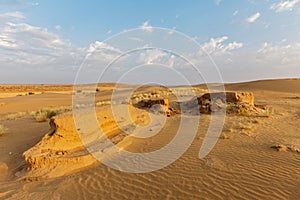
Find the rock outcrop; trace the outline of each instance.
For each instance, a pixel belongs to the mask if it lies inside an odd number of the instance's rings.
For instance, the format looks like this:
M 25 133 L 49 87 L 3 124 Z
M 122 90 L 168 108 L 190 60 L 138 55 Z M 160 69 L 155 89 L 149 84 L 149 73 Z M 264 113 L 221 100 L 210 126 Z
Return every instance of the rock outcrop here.
M 206 103 L 207 102 L 215 102 L 220 101 L 223 103 L 246 103 L 252 105 L 254 105 L 254 97 L 253 93 L 249 92 L 221 92 L 217 93 L 207 93 L 199 97 L 198 96 L 198 101 L 199 105 L 202 105 Z
M 111 146 L 107 146 L 103 149 L 99 145 L 100 138 L 95 141 L 92 139 L 100 137 L 99 135 L 94 129 L 89 132 L 80 134 L 81 127 L 75 124 L 73 116 L 73 113 L 69 112 L 56 116 L 50 120 L 50 129 L 46 135 L 42 139 L 39 143 L 30 149 L 23 153 L 23 157 L 28 164 L 28 169 L 19 174 L 23 178 L 33 178 L 54 177 L 63 176 L 98 163 L 98 160 L 94 158 L 90 151 L 92 149 L 96 152 L 107 150 Z M 112 143 L 117 144 L 127 137 L 127 134 L 123 134 L 121 128 L 135 124 L 142 126 L 149 123 L 150 119 L 147 115 L 147 111 L 138 109 L 132 106 L 129 107 L 130 117 L 119 117 L 119 121 L 115 118 L 110 106 L 100 108 L 96 109 L 96 115 L 98 122 L 96 125 L 87 120 L 85 123 L 86 127 L 96 127 L 97 130 L 100 127 L 106 137 L 110 139 Z M 121 105 L 116 108 L 122 113 L 124 113 L 129 110 L 127 105 Z M 87 135 L 88 139 L 82 140 Z M 86 116 L 82 116 L 84 120 Z
M 186 114 L 191 114 L 207 113 L 216 112 L 220 110 L 228 112 L 238 113 L 255 114 L 260 113 L 263 109 L 254 106 L 254 97 L 252 93 L 240 92 L 227 92 L 225 93 L 207 93 L 201 96 L 185 102 L 170 102 L 169 98 L 144 99 L 134 104 L 126 105 L 122 104 L 114 106 L 115 112 L 111 109 L 110 105 L 96 108 L 96 116 L 99 123 L 93 124 L 85 115 L 81 116 L 85 121 L 81 124 L 89 129 L 82 132 L 80 124 L 76 126 L 71 112 L 59 115 L 50 120 L 50 130 L 39 143 L 27 151 L 23 153 L 24 158 L 28 164 L 28 170 L 24 172 L 24 177 L 55 177 L 65 175 L 75 171 L 98 163 L 91 153 L 91 149 L 96 152 L 106 152 L 111 146 L 103 146 L 96 144 L 100 136 L 100 144 L 104 135 L 97 135 L 100 127 L 106 138 L 110 139 L 113 145 L 120 145 L 128 135 L 122 131 L 134 128 L 133 125 L 145 126 L 151 122 L 148 112 L 165 115 L 169 117 L 175 114 L 181 113 Z M 88 137 L 88 142 L 83 142 L 81 133 Z M 98 138 L 95 143 L 95 133 Z M 95 117 L 94 113 L 91 114 Z
M 269 116 L 269 108 L 265 107 L 257 106 L 254 103 L 254 97 L 253 93 L 249 92 L 218 92 L 216 93 L 208 93 L 201 95 L 203 96 L 196 97 L 189 101 L 185 102 L 181 102 L 180 104 L 183 108 L 185 113 L 195 114 L 204 113 L 209 114 L 213 112 L 224 111 L 229 114 L 239 114 L 247 116 Z
M 253 93 L 249 92 L 217 92 L 213 93 L 206 93 L 199 97 L 195 97 L 191 100 L 183 102 L 178 102 L 172 101 L 171 103 L 169 98 L 153 99 L 143 99 L 132 105 L 138 108 L 143 109 L 156 114 L 163 114 L 169 117 L 175 114 L 185 113 L 187 114 L 208 113 L 222 111 L 226 110 L 227 113 L 234 113 L 245 114 L 245 112 L 250 113 L 259 113 L 262 109 L 254 105 L 254 97 Z
M 68 174 L 68 173 L 87 166 L 94 164 L 97 160 L 92 157 L 86 150 L 77 132 L 75 127 L 74 120 L 71 114 L 66 113 L 51 119 L 50 124 L 50 128 L 49 132 L 45 135 L 39 143 L 30 149 L 23 153 L 23 157 L 28 164 L 28 170 L 25 174 L 25 177 L 47 177 L 60 176 Z
M 289 151 L 291 152 L 300 153 L 300 148 L 293 145 L 287 145 L 279 144 L 281 145 L 277 145 L 271 146 L 271 148 L 276 149 L 278 151 L 285 152 Z
M 155 114 L 161 114 L 165 115 L 169 117 L 175 113 L 175 111 L 174 109 L 170 107 L 170 99 L 168 98 L 158 98 L 156 99 L 144 99 L 140 101 L 135 104 L 132 104 L 136 107 L 142 109 L 146 109 L 146 110 Z

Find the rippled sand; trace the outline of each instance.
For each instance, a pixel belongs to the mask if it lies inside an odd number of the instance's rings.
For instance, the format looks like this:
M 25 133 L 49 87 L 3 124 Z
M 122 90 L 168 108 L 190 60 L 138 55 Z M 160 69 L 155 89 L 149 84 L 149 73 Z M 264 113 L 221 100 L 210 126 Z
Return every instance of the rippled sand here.
M 37 123 L 29 115 L 15 120 L 1 120 L 0 124 L 4 125 L 9 129 L 8 133 L 0 137 L 0 198 L 5 199 L 298 199 L 300 195 L 300 174 L 299 170 L 300 160 L 300 153 L 291 151 L 278 151 L 269 147 L 280 144 L 300 147 L 300 129 L 298 125 L 300 121 L 300 80 L 272 80 L 227 85 L 227 89 L 231 90 L 252 91 L 258 104 L 266 104 L 272 108 L 272 113 L 267 117 L 254 117 L 235 115 L 227 115 L 223 131 L 230 139 L 219 139 L 216 145 L 209 155 L 200 160 L 198 154 L 211 119 L 209 115 L 201 115 L 200 124 L 195 139 L 184 155 L 170 165 L 160 170 L 148 173 L 128 173 L 115 170 L 97 161 L 69 169 L 65 167 L 51 169 L 53 163 L 48 165 L 49 169 L 43 174 L 38 174 L 41 169 L 34 171 L 26 171 L 27 166 L 21 155 L 40 141 L 48 131 L 49 123 Z M 121 137 L 119 146 L 131 152 L 150 152 L 166 145 L 174 138 L 180 122 L 180 116 L 168 117 L 165 125 L 159 134 L 147 139 L 142 139 L 131 137 Z M 4 118 L 6 114 L 11 112 L 26 111 L 25 105 L 30 105 L 29 109 L 33 110 L 38 109 L 45 104 L 50 105 L 52 101 L 54 106 L 71 104 L 71 97 L 67 94 L 55 94 L 47 93 L 28 96 L 4 98 L 0 100 L 3 104 L 0 108 L 0 115 Z M 109 97 L 109 89 L 102 94 L 104 99 Z M 99 117 L 110 113 L 100 112 Z M 47 165 L 41 165 L 40 168 L 47 168 Z M 186 135 L 191 134 L 187 130 Z M 145 117 L 144 122 L 148 122 Z

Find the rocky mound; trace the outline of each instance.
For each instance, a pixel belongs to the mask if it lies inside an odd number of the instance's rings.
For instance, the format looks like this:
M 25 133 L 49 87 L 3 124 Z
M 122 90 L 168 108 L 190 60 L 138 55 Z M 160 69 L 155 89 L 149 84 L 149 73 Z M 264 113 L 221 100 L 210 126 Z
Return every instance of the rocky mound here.
M 209 114 L 213 112 L 224 111 L 228 114 L 238 114 L 252 116 L 263 116 L 268 114 L 269 108 L 263 106 L 259 106 L 254 104 L 254 97 L 253 93 L 249 92 L 221 92 L 217 93 L 207 93 L 199 97 L 197 97 L 187 102 L 182 102 L 181 104 L 185 109 L 191 113 L 195 113 L 195 107 L 199 107 L 199 112 Z
M 52 177 L 65 175 L 75 171 L 99 163 L 91 154 L 90 150 L 105 152 L 109 146 L 104 149 L 98 149 L 104 147 L 98 147 L 95 141 L 95 129 L 101 128 L 107 138 L 111 140 L 113 144 L 119 144 L 127 135 L 126 130 L 132 128 L 136 125 L 145 126 L 151 121 L 148 111 L 154 114 L 162 114 L 169 117 L 182 112 L 185 114 L 200 113 L 206 113 L 217 112 L 226 109 L 226 112 L 244 114 L 255 115 L 263 113 L 264 109 L 255 106 L 253 93 L 240 92 L 228 92 L 224 93 L 208 93 L 189 101 L 183 102 L 170 102 L 170 98 L 165 98 L 145 99 L 138 102 L 133 105 L 114 105 L 114 109 L 119 112 L 114 114 L 110 106 L 97 107 L 96 112 L 96 116 L 98 120 L 98 125 L 88 124 L 92 122 L 86 120 L 85 126 L 92 127 L 90 131 L 84 134 L 91 138 L 83 145 L 81 136 L 79 136 L 80 128 L 75 126 L 73 115 L 72 113 L 64 113 L 50 120 L 50 130 L 39 143 L 27 151 L 23 153 L 24 158 L 28 164 L 28 167 L 24 174 L 19 174 L 25 177 Z M 128 113 L 128 110 L 130 115 L 122 115 Z M 91 147 L 88 152 L 87 147 Z
M 72 115 L 68 113 L 69 114 L 64 114 L 50 120 L 50 130 L 43 138 L 39 143 L 30 149 L 23 153 L 23 157 L 28 164 L 28 167 L 26 172 L 25 177 L 44 177 L 61 176 L 78 169 L 91 165 L 97 161 L 85 150 L 85 149 L 76 130 L 74 122 Z
M 30 149 L 23 153 L 23 157 L 28 164 L 28 168 L 19 174 L 23 178 L 57 177 L 65 175 L 81 169 L 99 163 L 87 150 L 87 144 L 83 145 L 82 139 L 79 135 L 80 127 L 75 126 L 73 115 L 72 113 L 64 113 L 50 120 L 50 130 L 39 143 Z M 130 119 L 122 118 L 119 123 L 113 116 L 110 106 L 97 108 L 96 113 L 99 126 L 108 138 L 115 144 L 117 144 L 125 138 L 128 134 L 123 134 L 121 128 L 131 125 L 133 123 L 141 125 L 148 124 L 150 119 L 147 116 L 146 111 L 135 108 L 130 106 Z M 116 108 L 120 111 L 125 113 L 125 110 L 128 110 L 128 106 L 120 105 Z M 92 140 L 95 135 L 92 129 L 91 133 L 85 133 L 91 135 L 91 142 L 89 146 L 95 146 L 95 142 Z M 95 151 L 104 151 L 104 149 L 94 148 Z
M 259 106 L 254 104 L 254 97 L 253 93 L 249 92 L 218 92 L 214 93 L 206 93 L 199 97 L 195 97 L 191 100 L 182 102 L 170 101 L 170 98 L 148 99 L 144 99 L 132 105 L 138 108 L 144 109 L 155 114 L 163 114 L 169 117 L 173 115 L 182 113 L 187 114 L 195 114 L 204 113 L 209 114 L 213 112 L 224 111 L 225 109 L 228 114 L 234 114 L 262 116 L 268 115 L 269 111 L 267 107 Z
M 286 145 L 281 144 L 277 145 L 271 146 L 271 148 L 276 149 L 278 151 L 285 152 L 289 151 L 291 152 L 300 153 L 300 148 L 293 145 Z
M 167 116 L 168 117 L 180 112 L 176 112 L 176 110 L 170 106 L 170 98 L 156 98 L 154 99 L 144 99 L 134 104 L 133 105 L 138 108 L 143 109 L 145 109 L 150 112 L 154 114 L 162 114 Z

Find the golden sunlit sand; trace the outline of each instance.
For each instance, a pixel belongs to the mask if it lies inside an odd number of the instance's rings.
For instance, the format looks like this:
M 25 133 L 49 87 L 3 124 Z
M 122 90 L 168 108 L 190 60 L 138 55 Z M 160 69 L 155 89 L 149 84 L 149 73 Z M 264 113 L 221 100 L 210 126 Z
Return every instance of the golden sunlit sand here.
M 127 173 L 110 168 L 93 157 L 87 149 L 79 135 L 80 127 L 76 126 L 71 110 L 73 89 L 72 85 L 0 85 L 0 144 L 0 199 L 7 199 L 297 199 L 300 195 L 299 187 L 300 181 L 299 167 L 300 163 L 300 126 L 300 79 L 286 79 L 282 80 L 269 80 L 229 84 L 225 85 L 227 91 L 242 92 L 247 98 L 248 103 L 252 104 L 252 93 L 254 97 L 254 104 L 249 107 L 230 107 L 233 111 L 227 113 L 224 126 L 217 143 L 210 153 L 200 160 L 198 155 L 212 117 L 209 113 L 201 113 L 196 135 L 191 145 L 180 158 L 170 165 L 159 170 L 147 173 Z M 114 105 L 121 114 L 129 111 L 131 117 L 113 116 L 110 100 L 115 83 L 98 84 L 96 95 L 96 116 L 99 126 L 110 140 L 121 149 L 137 153 L 152 152 L 166 146 L 175 136 L 180 124 L 181 117 L 188 117 L 190 113 L 181 113 L 177 110 L 178 106 L 172 96 L 170 90 L 185 91 L 185 86 L 169 88 L 155 86 L 144 86 L 138 89 L 130 105 L 120 101 Z M 136 126 L 146 127 L 145 132 L 153 133 L 156 128 L 154 121 L 160 122 L 163 114 L 168 114 L 163 128 L 156 134 L 148 138 L 139 138 L 132 135 L 127 135 L 125 131 L 134 132 Z M 164 105 L 154 110 L 144 109 L 151 103 L 150 99 L 171 99 L 160 102 Z M 205 85 L 193 86 L 198 97 L 208 92 Z M 112 148 L 108 144 L 100 153 L 113 154 Z M 94 148 L 93 137 L 89 137 L 88 142 L 90 148 Z M 131 85 L 124 85 L 120 90 L 130 89 Z M 187 136 L 192 133 L 186 131 Z M 87 121 L 86 126 L 91 122 Z

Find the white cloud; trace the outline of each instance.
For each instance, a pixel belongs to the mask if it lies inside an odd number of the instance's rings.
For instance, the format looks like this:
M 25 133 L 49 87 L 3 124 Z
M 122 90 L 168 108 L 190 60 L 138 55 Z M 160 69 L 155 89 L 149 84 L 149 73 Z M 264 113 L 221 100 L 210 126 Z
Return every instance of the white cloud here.
M 150 25 L 148 21 L 146 21 L 138 28 L 140 28 L 145 31 L 150 32 L 154 31 L 153 30 L 153 27 Z
M 144 51 L 140 53 L 139 58 L 137 60 L 138 63 L 143 63 L 147 64 L 160 63 L 163 57 L 167 56 L 168 54 L 165 52 L 161 50 L 157 49 L 151 49 L 147 50 L 144 50 Z
M 54 28 L 59 31 L 63 28 L 59 25 L 56 25 Z
M 9 12 L 0 14 L 0 21 L 1 19 L 4 20 L 14 20 L 25 19 L 24 15 L 23 14 L 23 13 L 17 11 L 15 12 Z
M 233 16 L 235 16 L 240 12 L 237 10 L 235 10 L 233 14 Z
M 98 41 L 94 42 L 95 43 L 90 44 L 86 52 L 87 52 L 87 56 L 88 56 L 90 60 L 107 62 L 105 61 L 111 61 L 116 58 L 123 53 L 121 50 L 106 43 Z
M 98 51 L 102 51 L 103 49 L 107 50 L 111 52 L 122 53 L 120 49 L 114 47 L 106 43 L 98 41 L 95 42 L 91 44 L 90 45 L 87 51 L 89 53 L 93 53 Z
M 11 63 L 18 64 L 44 64 L 57 63 L 61 61 L 69 58 L 73 58 L 74 52 L 80 51 L 79 49 L 72 47 L 70 43 L 67 42 L 60 39 L 60 37 L 50 32 L 46 29 L 39 27 L 34 26 L 24 23 L 15 23 L 7 22 L 4 26 L 0 26 L 0 50 L 3 55 L 3 59 Z
M 174 34 L 174 33 L 176 29 L 176 27 L 174 27 L 167 33 L 170 35 Z
M 222 0 L 214 0 L 215 4 L 218 5 L 220 4 Z
M 11 41 L 11 45 L 17 47 L 14 49 L 19 50 L 25 49 L 30 50 L 28 49 L 38 52 L 42 52 L 47 51 L 51 49 L 56 50 L 62 49 L 68 47 L 69 44 L 68 44 L 64 42 L 56 35 L 52 33 L 48 32 L 48 30 L 43 28 L 32 26 L 28 24 L 24 23 L 12 23 L 8 22 L 3 28 L 0 33 L 2 37 L 6 38 L 6 41 Z
M 227 58 L 233 54 L 232 51 L 236 50 L 243 47 L 243 43 L 237 42 L 235 41 L 231 42 L 227 42 L 228 38 L 227 36 L 222 36 L 224 37 L 212 38 L 207 42 L 200 45 L 201 47 L 198 52 L 186 52 L 186 54 L 182 54 L 183 57 L 189 60 L 193 63 L 198 65 L 203 61 L 208 59 L 207 54 L 215 57 L 213 58 L 223 58 L 224 55 Z M 168 67 L 174 68 L 178 68 L 182 69 L 185 66 L 190 64 L 183 60 L 183 58 L 177 56 L 169 52 L 159 49 L 146 49 L 152 45 L 147 45 L 143 48 L 147 48 L 141 52 L 137 52 L 137 57 L 136 61 L 138 65 L 145 64 L 161 64 Z
M 136 42 L 144 42 L 144 40 L 138 37 L 128 37 L 128 39 Z
M 300 43 L 296 43 L 284 45 L 276 45 L 268 43 L 264 43 L 261 47 L 257 52 L 257 61 L 264 63 L 270 64 L 284 67 L 293 66 L 298 66 L 298 63 L 300 63 Z
M 271 5 L 270 9 L 275 10 L 275 12 L 291 11 L 296 5 L 297 4 L 300 2 L 300 0 L 282 0 L 278 3 L 275 3 Z
M 209 54 L 213 54 L 217 55 L 229 53 L 233 50 L 238 49 L 242 47 L 243 47 L 243 43 L 238 42 L 234 42 L 236 41 L 226 44 L 223 43 L 227 40 L 228 40 L 228 37 L 226 36 L 222 36 L 224 37 L 215 38 L 211 38 L 210 41 L 203 44 L 202 47 L 204 51 Z
M 257 21 L 257 19 L 262 15 L 258 12 L 245 19 L 246 22 L 249 23 L 255 23 L 253 22 Z
M 10 6 L 19 5 L 23 3 L 19 2 L 19 0 L 0 0 L 0 5 L 3 6 Z
M 222 64 L 222 67 L 229 63 L 230 64 L 235 62 L 239 55 L 241 51 L 235 52 L 234 51 L 239 49 L 243 47 L 243 43 L 234 41 L 230 42 L 227 41 L 229 40 L 228 36 L 221 36 L 223 37 L 212 38 L 208 41 L 199 45 L 202 47 L 198 52 L 191 53 L 193 54 L 184 55 L 188 60 L 200 69 L 204 71 L 202 72 L 210 74 L 211 70 L 210 68 L 212 64 L 212 60 L 210 59 L 213 59 L 214 63 Z
M 112 32 L 112 30 L 109 30 L 105 33 L 108 35 L 110 35 Z

